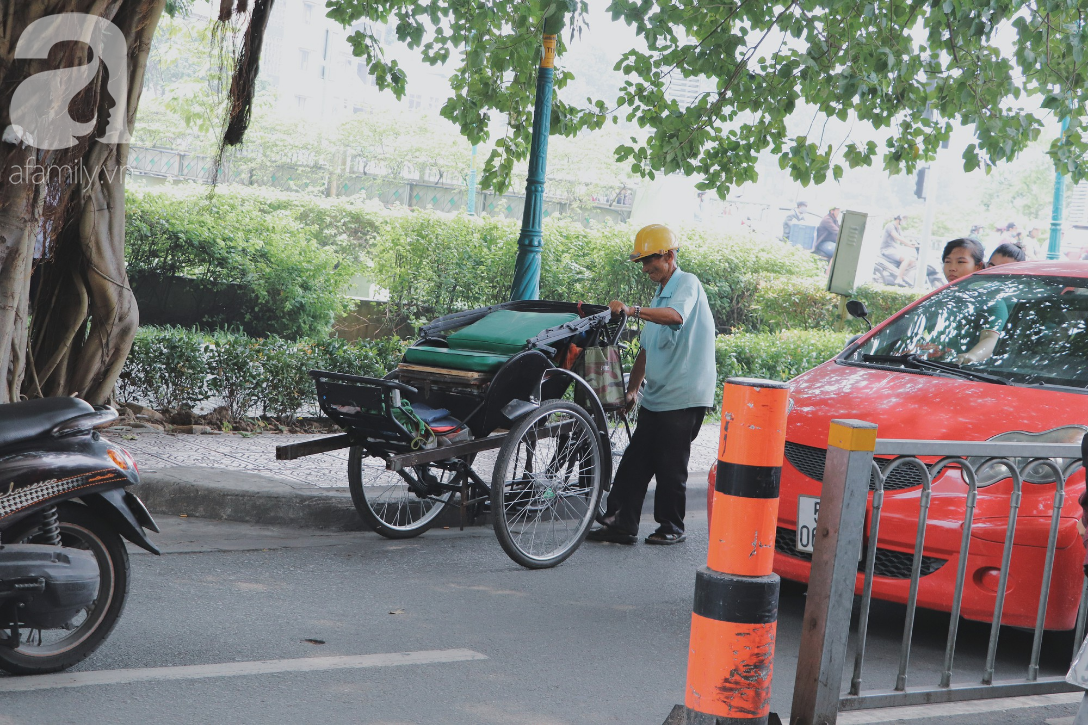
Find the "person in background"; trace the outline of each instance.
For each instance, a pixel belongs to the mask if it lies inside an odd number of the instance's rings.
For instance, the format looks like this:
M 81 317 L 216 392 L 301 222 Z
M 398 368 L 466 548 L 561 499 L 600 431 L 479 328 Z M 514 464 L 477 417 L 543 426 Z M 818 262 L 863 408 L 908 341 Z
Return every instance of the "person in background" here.
M 782 237 L 784 241 L 789 241 L 791 228 L 794 223 L 804 223 L 808 206 L 806 201 L 797 201 L 794 211 L 786 217 L 783 223 L 783 233 Z
M 841 210 L 837 207 L 832 207 L 823 218 L 817 228 L 813 251 L 819 256 L 831 260 L 835 251 L 841 223 Z
M 1002 236 L 999 243 L 1017 243 L 1020 235 L 1019 230 L 1015 222 L 1009 222 L 1002 231 Z
M 908 286 L 904 279 L 905 274 L 916 265 L 915 252 L 917 245 L 912 243 L 903 235 L 902 222 L 907 218 L 905 214 L 899 214 L 884 228 L 879 254 L 899 265 L 896 278 L 894 284 L 900 286 Z
M 1043 230 L 1040 226 L 1034 225 L 1028 232 L 1027 237 L 1021 240 L 1021 245 L 1028 261 L 1033 261 L 1046 258 L 1042 246 L 1041 238 Z
M 1000 245 L 992 252 L 987 266 L 992 267 L 1010 263 L 1026 261 L 1025 250 L 1015 244 L 1005 243 Z

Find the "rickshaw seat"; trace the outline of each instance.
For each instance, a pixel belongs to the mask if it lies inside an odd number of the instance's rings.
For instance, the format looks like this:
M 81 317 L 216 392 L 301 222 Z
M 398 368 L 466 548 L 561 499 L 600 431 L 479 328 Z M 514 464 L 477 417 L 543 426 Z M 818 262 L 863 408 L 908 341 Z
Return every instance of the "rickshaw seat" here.
M 492 373 L 497 371 L 511 356 L 422 345 L 408 348 L 405 352 L 404 361 L 416 365 L 485 373 Z
M 578 315 L 573 313 L 555 313 L 523 312 L 511 310 L 498 310 L 448 336 L 446 341 L 450 347 L 422 345 L 409 348 L 405 351 L 404 361 L 413 364 L 489 373 L 495 372 L 513 355 L 525 349 L 528 341 L 543 331 L 578 319 Z
M 578 319 L 578 315 L 571 313 L 556 313 L 522 312 L 510 310 L 499 310 L 489 314 L 476 322 L 448 336 L 447 341 L 451 349 L 467 350 L 512 355 L 525 349 L 527 341 L 543 331 Z

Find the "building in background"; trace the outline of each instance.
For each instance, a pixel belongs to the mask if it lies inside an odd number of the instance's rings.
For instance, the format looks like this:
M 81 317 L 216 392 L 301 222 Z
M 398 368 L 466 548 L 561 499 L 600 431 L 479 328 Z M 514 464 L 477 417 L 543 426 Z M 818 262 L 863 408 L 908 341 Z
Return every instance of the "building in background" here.
M 376 105 L 398 105 L 411 113 L 437 115 L 439 108 L 451 94 L 446 71 L 426 64 L 396 39 L 394 25 L 373 25 L 374 34 L 388 57 L 396 59 L 408 74 L 408 85 L 406 95 L 398 102 L 392 93 L 379 91 L 363 60 L 354 56 L 348 37 L 367 26 L 363 22 L 347 29 L 327 17 L 323 0 L 280 0 L 273 6 L 261 59 L 261 78 L 275 97 L 275 106 L 282 114 L 327 123 L 336 123 L 346 117 Z

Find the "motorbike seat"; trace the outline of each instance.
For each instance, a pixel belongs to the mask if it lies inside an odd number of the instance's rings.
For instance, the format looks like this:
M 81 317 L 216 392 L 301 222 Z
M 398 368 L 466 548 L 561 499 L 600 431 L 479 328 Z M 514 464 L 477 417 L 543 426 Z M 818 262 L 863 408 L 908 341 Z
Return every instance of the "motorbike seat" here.
M 94 412 L 94 407 L 81 399 L 69 397 L 54 397 L 0 405 L 0 448 L 48 434 L 56 425 L 85 414 Z

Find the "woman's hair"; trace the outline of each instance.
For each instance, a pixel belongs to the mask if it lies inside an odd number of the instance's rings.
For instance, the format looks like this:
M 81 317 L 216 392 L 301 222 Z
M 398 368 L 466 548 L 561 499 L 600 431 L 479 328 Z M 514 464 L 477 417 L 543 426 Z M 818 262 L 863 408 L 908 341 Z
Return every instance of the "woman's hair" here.
M 956 249 L 963 248 L 972 256 L 975 262 L 976 266 L 980 267 L 984 264 L 985 249 L 981 243 L 973 239 L 965 238 L 958 238 L 948 242 L 943 249 L 942 260 L 947 259 Z
M 1024 250 L 1018 245 L 1006 242 L 999 245 L 991 254 L 991 260 L 995 255 L 999 255 L 1011 258 L 1018 262 L 1022 262 L 1026 260 L 1026 256 Z

